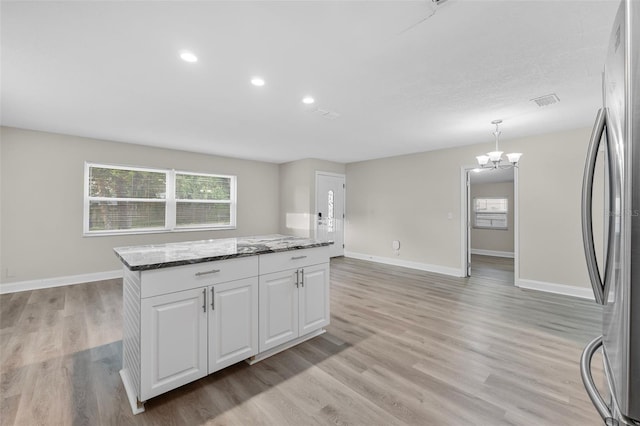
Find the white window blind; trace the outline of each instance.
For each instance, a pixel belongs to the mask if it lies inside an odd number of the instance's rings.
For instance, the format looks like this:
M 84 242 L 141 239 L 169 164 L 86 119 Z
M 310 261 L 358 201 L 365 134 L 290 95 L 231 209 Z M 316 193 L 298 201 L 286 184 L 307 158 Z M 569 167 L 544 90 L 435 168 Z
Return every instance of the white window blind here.
M 508 223 L 507 219 L 508 209 L 508 198 L 474 198 L 474 228 L 504 229 L 508 229 Z
M 176 227 L 183 227 L 200 226 L 204 225 L 213 226 L 225 226 L 230 224 L 232 215 L 235 216 L 233 210 L 234 206 L 231 195 L 235 190 L 231 177 L 225 176 L 208 175 L 179 172 L 176 176 Z
M 227 229 L 235 227 L 236 217 L 236 177 L 188 172 L 85 163 L 84 235 L 98 235 L 176 231 L 206 229 Z

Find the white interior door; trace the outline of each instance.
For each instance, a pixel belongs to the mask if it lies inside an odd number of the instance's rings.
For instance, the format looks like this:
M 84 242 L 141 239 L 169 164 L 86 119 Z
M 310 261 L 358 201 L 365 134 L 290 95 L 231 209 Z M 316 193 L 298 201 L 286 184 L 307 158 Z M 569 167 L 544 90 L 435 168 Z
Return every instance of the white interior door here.
M 472 210 L 470 192 L 470 172 L 468 169 L 466 172 L 466 238 L 466 266 L 465 270 L 467 278 L 471 276 L 471 260 L 472 262 L 471 253 L 471 230 Z
M 340 175 L 321 172 L 317 172 L 316 177 L 316 238 L 325 241 L 329 241 L 333 243 L 329 246 L 330 256 L 332 257 L 344 255 L 344 228 L 345 210 L 344 206 L 345 194 L 345 175 Z

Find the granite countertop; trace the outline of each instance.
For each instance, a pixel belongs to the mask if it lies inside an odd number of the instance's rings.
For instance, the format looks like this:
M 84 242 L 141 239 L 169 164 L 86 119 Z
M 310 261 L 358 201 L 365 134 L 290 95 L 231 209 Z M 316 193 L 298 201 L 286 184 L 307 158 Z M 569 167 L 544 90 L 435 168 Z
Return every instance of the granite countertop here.
M 284 235 L 274 234 L 261 236 L 204 240 L 187 242 L 113 248 L 114 252 L 127 268 L 133 271 L 138 271 L 155 269 L 248 256 L 324 246 L 331 244 L 316 240 Z

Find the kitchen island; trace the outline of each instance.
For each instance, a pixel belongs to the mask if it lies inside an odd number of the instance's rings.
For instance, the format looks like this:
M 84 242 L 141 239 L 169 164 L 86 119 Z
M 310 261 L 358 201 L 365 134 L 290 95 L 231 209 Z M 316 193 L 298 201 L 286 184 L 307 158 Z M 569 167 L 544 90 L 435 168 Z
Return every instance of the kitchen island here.
M 254 237 L 217 239 L 189 242 L 114 248 L 115 253 L 123 263 L 123 366 L 120 372 L 132 409 L 136 413 L 144 411 L 144 401 L 241 361 L 253 363 L 321 334 L 329 323 L 329 243 L 277 234 Z

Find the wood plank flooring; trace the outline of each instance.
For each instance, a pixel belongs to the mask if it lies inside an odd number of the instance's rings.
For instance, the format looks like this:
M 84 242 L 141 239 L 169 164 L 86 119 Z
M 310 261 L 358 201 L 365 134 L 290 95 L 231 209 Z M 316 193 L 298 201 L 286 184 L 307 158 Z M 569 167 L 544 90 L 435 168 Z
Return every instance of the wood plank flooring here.
M 507 285 L 514 285 L 514 258 L 507 258 L 490 256 L 478 255 L 473 254 L 471 257 L 471 276 L 475 277 L 479 277 L 487 279 L 492 279 L 497 283 L 501 283 Z
M 332 322 L 326 334 L 252 366 L 241 363 L 147 402 L 145 413 L 132 416 L 118 372 L 121 367 L 121 280 L 114 280 L 12 294 L 0 295 L 0 339 L 1 343 L 0 424 L 5 425 L 347 425 L 602 425 L 579 380 L 579 358 L 583 346 L 600 332 L 600 310 L 593 302 L 514 288 L 500 281 L 500 273 L 463 279 L 344 258 L 332 259 L 331 280 Z M 597 378 L 602 383 L 601 358 L 594 361 Z

